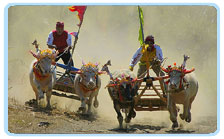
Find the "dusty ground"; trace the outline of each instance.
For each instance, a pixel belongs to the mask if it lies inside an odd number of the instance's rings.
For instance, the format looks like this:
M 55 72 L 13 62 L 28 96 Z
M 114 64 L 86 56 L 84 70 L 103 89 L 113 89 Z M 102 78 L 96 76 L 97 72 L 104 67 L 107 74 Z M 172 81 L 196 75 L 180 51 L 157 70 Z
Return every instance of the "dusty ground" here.
M 169 120 L 165 122 L 163 119 L 156 121 L 151 118 L 153 112 L 148 114 L 150 115 L 146 118 L 138 118 L 138 114 L 142 112 L 137 112 L 137 117 L 132 121 L 128 130 L 118 128 L 118 122 L 116 121 L 116 117 L 108 119 L 99 115 L 96 111 L 90 116 L 80 114 L 76 112 L 71 112 L 54 108 L 53 110 L 39 109 L 27 104 L 23 105 L 18 104 L 15 100 L 9 98 L 9 104 L 8 108 L 9 112 L 8 111 L 9 125 L 8 123 L 10 133 L 30 133 L 43 134 L 48 133 L 55 134 L 53 133 L 61 134 L 59 133 L 76 134 L 137 134 L 203 134 L 212 133 L 216 131 L 217 125 L 216 117 L 208 116 L 201 116 L 196 122 L 193 118 L 193 123 L 187 124 L 179 120 L 180 124 L 180 128 L 173 130 L 169 127 L 171 127 Z M 167 112 L 159 112 L 162 114 Z

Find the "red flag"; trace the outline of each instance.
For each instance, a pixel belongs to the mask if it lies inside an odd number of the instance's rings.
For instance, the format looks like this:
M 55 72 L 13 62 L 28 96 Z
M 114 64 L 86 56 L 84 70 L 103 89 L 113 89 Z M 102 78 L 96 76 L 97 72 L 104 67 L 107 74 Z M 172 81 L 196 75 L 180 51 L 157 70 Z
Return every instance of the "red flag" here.
M 73 7 L 69 7 L 69 9 L 72 13 L 73 12 L 77 11 L 78 12 L 78 16 L 80 20 L 80 23 L 78 25 L 79 27 L 82 23 L 84 14 L 87 6 L 71 6 Z

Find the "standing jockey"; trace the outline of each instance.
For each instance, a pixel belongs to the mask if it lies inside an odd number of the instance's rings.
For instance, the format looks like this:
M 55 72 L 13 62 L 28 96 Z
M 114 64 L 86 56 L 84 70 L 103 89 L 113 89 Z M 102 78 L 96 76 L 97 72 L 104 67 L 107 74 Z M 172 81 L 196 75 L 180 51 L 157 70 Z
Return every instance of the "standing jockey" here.
M 54 48 L 59 51 L 58 57 L 57 57 L 55 61 L 57 62 L 61 57 L 65 65 L 68 65 L 68 63 L 72 55 L 71 54 L 69 50 L 73 47 L 71 47 L 72 43 L 72 38 L 70 34 L 65 30 L 64 29 L 64 23 L 62 22 L 57 22 L 56 25 L 56 30 L 51 31 L 48 37 L 47 43 L 48 47 L 52 49 Z M 69 64 L 72 66 L 74 66 L 73 62 L 72 58 Z
M 139 67 L 137 75 L 138 78 L 142 78 L 146 75 L 147 71 L 147 65 L 148 67 L 152 66 L 151 67 L 158 77 L 159 76 L 163 76 L 165 75 L 161 70 L 160 66 L 163 59 L 163 55 L 160 46 L 154 43 L 154 38 L 152 35 L 148 35 L 150 36 L 147 36 L 144 43 L 136 52 L 132 58 L 130 64 L 129 63 L 129 68 L 132 72 L 135 65 L 136 65 L 139 60 Z M 160 81 L 161 86 L 164 86 L 164 80 Z M 164 96 L 165 98 L 165 92 L 163 92 Z

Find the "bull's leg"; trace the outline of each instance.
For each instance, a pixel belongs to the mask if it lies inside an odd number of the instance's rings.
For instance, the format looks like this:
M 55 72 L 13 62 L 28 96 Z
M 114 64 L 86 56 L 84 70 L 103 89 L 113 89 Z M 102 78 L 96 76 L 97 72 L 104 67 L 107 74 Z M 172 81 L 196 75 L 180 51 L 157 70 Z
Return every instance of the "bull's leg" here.
M 43 91 L 42 91 L 40 86 L 38 84 L 37 87 L 36 92 L 36 96 L 37 104 L 38 108 L 43 105 L 44 101 L 43 102 L 44 95 Z
M 46 108 L 49 109 L 51 109 L 50 98 L 51 100 L 52 90 L 48 90 L 46 93 L 47 104 Z
M 170 114 L 170 119 L 172 122 L 173 123 L 172 126 L 173 129 L 178 127 L 177 117 L 177 113 L 176 104 L 171 101 L 169 97 L 169 94 L 168 97 L 168 110 Z
M 130 106 L 129 112 L 125 120 L 126 123 L 130 123 L 131 119 L 132 117 L 133 119 L 136 115 L 136 112 L 134 110 L 134 103 L 131 103 L 131 108 Z
M 183 114 L 180 114 L 180 118 L 183 120 L 188 121 L 186 122 L 190 122 L 191 119 L 188 119 L 188 117 L 190 114 L 189 115 L 190 109 L 189 111 L 190 100 L 186 101 L 183 105 Z
M 36 88 L 33 88 L 34 92 L 35 92 L 36 102 L 36 106 L 39 107 L 38 102 L 39 104 L 39 97 L 38 92 Z
M 189 123 L 191 122 L 191 111 L 190 113 L 192 103 L 195 97 L 192 97 L 190 100 L 187 111 L 187 114 L 185 118 L 185 121 Z
M 126 124 L 125 129 L 128 130 L 131 119 L 130 112 L 131 111 L 130 108 L 126 108 L 125 111 L 125 120 Z
M 186 122 L 190 123 L 191 121 L 191 114 L 190 109 L 191 109 L 189 105 L 188 113 L 187 117 L 185 119 Z M 191 104 L 190 103 L 190 105 L 191 105 Z
M 34 81 L 35 85 L 36 85 L 36 89 L 38 94 L 38 98 L 39 100 L 44 98 L 44 94 L 42 90 L 41 91 L 41 87 L 39 83 L 40 82 Z
M 80 97 L 81 105 L 79 108 L 79 111 L 83 111 L 81 112 L 84 113 L 86 112 L 86 98 L 82 97 Z
M 91 115 L 89 114 L 91 114 L 91 110 L 93 97 L 91 96 L 90 95 L 88 102 L 88 107 L 87 114 Z
M 96 109 L 99 105 L 99 103 L 97 99 L 97 95 L 96 95 L 94 100 L 94 104 L 93 104 Z
M 122 115 L 120 111 L 120 106 L 117 101 L 113 101 L 114 105 L 114 108 L 117 114 L 117 118 L 119 123 L 120 130 L 121 129 L 123 128 L 122 123 L 123 123 L 123 119 Z

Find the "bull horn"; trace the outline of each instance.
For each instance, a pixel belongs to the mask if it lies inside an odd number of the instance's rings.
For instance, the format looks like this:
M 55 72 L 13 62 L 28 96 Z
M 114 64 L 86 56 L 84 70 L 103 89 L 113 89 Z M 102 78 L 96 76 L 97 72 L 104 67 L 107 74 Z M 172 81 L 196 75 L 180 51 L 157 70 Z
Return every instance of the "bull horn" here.
M 161 66 L 160 66 L 163 71 L 167 73 L 168 73 L 168 70 L 164 68 Z
M 33 53 L 31 50 L 29 51 L 35 58 L 39 59 L 40 57 L 40 55 L 38 54 Z
M 169 75 L 165 76 L 159 77 L 153 77 L 155 81 L 156 80 L 161 80 L 169 78 Z
M 192 70 L 186 70 L 185 69 L 184 74 L 192 73 L 191 72 L 195 71 L 195 68 L 190 69 Z

